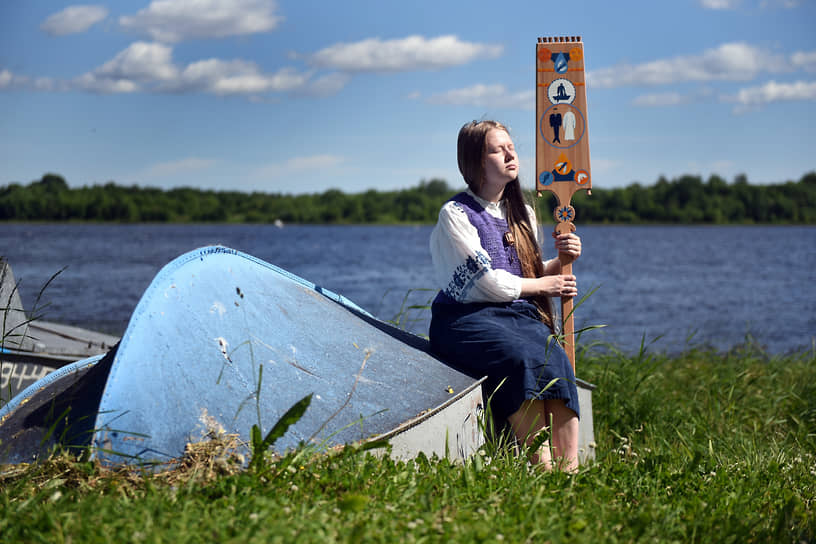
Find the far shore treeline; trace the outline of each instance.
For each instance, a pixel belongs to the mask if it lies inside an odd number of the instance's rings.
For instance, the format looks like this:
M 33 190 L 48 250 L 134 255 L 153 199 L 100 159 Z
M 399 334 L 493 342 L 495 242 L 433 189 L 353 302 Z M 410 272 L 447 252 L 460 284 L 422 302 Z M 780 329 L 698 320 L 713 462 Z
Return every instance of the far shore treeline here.
M 15 183 L 0 187 L 0 221 L 197 223 L 202 222 L 248 223 L 368 224 L 435 223 L 440 205 L 458 191 L 440 179 L 423 180 L 414 188 L 392 191 L 369 190 L 362 193 L 348 194 L 333 188 L 322 193 L 295 195 L 274 193 L 200 190 L 192 188 L 164 189 L 108 184 L 70 188 L 64 178 L 56 174 L 46 174 L 39 180 L 26 185 Z M 745 175 L 738 175 L 731 184 L 715 174 L 705 180 L 698 176 L 686 175 L 670 181 L 661 177 L 654 185 L 645 186 L 635 183 L 623 188 L 593 188 L 591 196 L 580 190 L 573 199 L 577 222 L 584 224 L 816 224 L 816 170 L 802 176 L 801 180 L 767 185 L 750 185 Z M 542 222 L 552 222 L 553 197 L 548 193 L 535 203 Z

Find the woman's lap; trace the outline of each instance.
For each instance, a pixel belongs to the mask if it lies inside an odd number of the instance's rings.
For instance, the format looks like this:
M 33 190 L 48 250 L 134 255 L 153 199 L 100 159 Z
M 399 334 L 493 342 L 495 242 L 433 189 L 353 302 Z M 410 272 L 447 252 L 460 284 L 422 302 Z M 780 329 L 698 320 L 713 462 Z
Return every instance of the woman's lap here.
M 487 396 L 492 396 L 491 407 L 495 415 L 503 419 L 516 411 L 526 399 L 563 399 L 569 408 L 579 414 L 577 390 L 571 364 L 563 350 L 545 325 L 536 319 L 530 303 L 517 302 L 510 305 L 471 305 L 435 304 L 432 311 L 431 346 L 435 353 L 452 366 L 474 377 L 488 376 L 485 385 Z

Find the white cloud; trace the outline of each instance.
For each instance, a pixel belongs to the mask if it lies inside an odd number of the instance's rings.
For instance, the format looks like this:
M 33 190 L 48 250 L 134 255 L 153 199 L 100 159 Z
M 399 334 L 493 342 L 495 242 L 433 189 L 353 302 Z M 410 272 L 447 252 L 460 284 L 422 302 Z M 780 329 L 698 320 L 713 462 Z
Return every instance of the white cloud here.
M 535 108 L 535 90 L 527 90 L 511 93 L 501 84 L 486 85 L 482 84 L 477 84 L 466 88 L 456 89 L 430 96 L 427 101 L 434 104 L 453 105 L 463 105 L 494 108 L 521 109 L 531 110 Z
M 108 14 L 108 9 L 100 5 L 76 5 L 68 7 L 61 11 L 51 15 L 41 24 L 40 29 L 53 36 L 60 36 L 85 32 L 92 26 L 106 18 Z
M 794 67 L 810 72 L 816 72 L 816 51 L 804 52 L 795 52 L 791 57 L 791 62 Z
M 84 90 L 98 93 L 107 94 L 132 93 L 141 90 L 141 87 L 135 82 L 131 80 L 119 79 L 110 79 L 98 77 L 92 73 L 86 73 L 74 79 L 73 82 L 75 87 Z
M 686 96 L 676 92 L 668 92 L 664 93 L 659 93 L 640 95 L 633 100 L 633 105 L 645 107 L 658 107 L 680 105 L 688 102 L 689 98 Z
M 309 83 L 303 90 L 303 94 L 310 96 L 316 96 L 320 97 L 329 96 L 336 94 L 345 87 L 352 77 L 344 73 L 335 72 L 317 78 Z
M 217 160 L 197 157 L 188 157 L 179 160 L 157 163 L 149 167 L 144 173 L 144 177 L 149 178 L 164 177 L 189 172 L 207 169 L 216 164 Z
M 304 86 L 308 79 L 308 75 L 300 73 L 291 68 L 283 68 L 273 74 L 264 74 L 255 63 L 241 60 L 226 61 L 218 59 L 209 59 L 192 63 L 185 68 L 178 79 L 170 86 L 173 90 L 182 91 L 196 91 L 209 92 L 219 95 L 246 94 L 290 91 Z
M 699 0 L 700 5 L 705 9 L 721 10 L 734 9 L 739 6 L 742 0 Z
M 42 77 L 34 79 L 28 76 L 16 74 L 6 69 L 0 70 L 0 90 L 25 89 L 33 88 L 34 90 L 43 91 L 66 90 L 68 86 L 63 83 L 48 77 Z
M 135 15 L 119 17 L 119 22 L 122 27 L 135 32 L 147 34 L 155 40 L 165 42 L 176 42 L 193 38 L 218 38 L 267 32 L 276 29 L 283 18 L 276 14 L 277 4 L 276 0 L 153 0 L 148 7 L 141 10 Z
M 770 103 L 788 101 L 805 101 L 816 100 L 816 81 L 799 81 L 791 83 L 778 83 L 774 81 L 769 81 L 765 85 L 741 89 L 734 97 L 726 97 L 725 100 L 736 103 L 734 113 L 743 113 L 753 110 Z
M 745 43 L 738 42 L 723 44 L 716 48 L 707 50 L 699 55 L 680 56 L 634 65 L 624 64 L 589 72 L 587 76 L 589 86 L 597 88 L 608 88 L 626 86 L 663 85 L 681 82 L 725 80 L 730 81 L 749 81 L 761 73 L 778 73 L 792 70 L 791 63 L 782 56 Z
M 139 81 L 164 81 L 171 80 L 177 77 L 178 71 L 172 61 L 172 48 L 158 43 L 135 42 L 119 53 L 115 57 L 98 68 L 95 73 L 103 77 L 113 79 L 131 79 Z
M 9 70 L 5 69 L 0 72 L 0 89 L 7 88 L 11 86 L 14 79 L 14 75 Z
M 63 81 L 57 80 L 47 77 L 39 77 L 33 80 L 32 85 L 35 90 L 44 92 L 63 91 L 69 90 L 70 86 Z
M 219 95 L 248 95 L 273 92 L 292 92 L 304 89 L 308 91 L 311 74 L 299 72 L 292 68 L 283 68 L 272 74 L 264 73 L 255 63 L 238 59 L 234 60 L 208 59 L 194 62 L 182 68 L 173 63 L 171 46 L 158 43 L 136 42 L 118 54 L 112 59 L 93 71 L 74 79 L 74 88 L 103 93 L 162 92 L 201 92 Z M 327 92 L 331 90 L 332 82 L 318 80 L 310 84 L 318 86 L 317 91 Z
M 503 54 L 503 46 L 465 42 L 452 35 L 438 37 L 430 39 L 417 35 L 404 38 L 384 41 L 378 38 L 373 38 L 353 43 L 342 43 L 331 45 L 310 56 L 310 60 L 313 65 L 320 67 L 327 67 L 348 72 L 390 72 L 439 69 L 464 64 L 480 58 L 495 58 Z
M 139 91 L 143 88 L 141 84 L 151 85 L 158 81 L 169 82 L 178 77 L 178 70 L 172 61 L 172 48 L 163 44 L 142 42 L 135 42 L 119 53 L 115 57 L 92 72 L 84 74 L 73 81 L 78 88 L 95 92 L 108 93 L 127 93 Z

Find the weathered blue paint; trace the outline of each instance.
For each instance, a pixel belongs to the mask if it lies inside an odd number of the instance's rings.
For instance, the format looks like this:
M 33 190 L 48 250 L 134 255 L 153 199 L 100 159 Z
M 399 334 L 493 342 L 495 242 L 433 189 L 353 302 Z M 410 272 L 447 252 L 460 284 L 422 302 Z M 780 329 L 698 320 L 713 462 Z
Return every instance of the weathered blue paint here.
M 0 409 L 0 463 L 13 463 L 30 462 L 43 455 L 47 455 L 57 445 L 83 447 L 89 444 L 93 431 L 92 427 L 109 366 L 103 355 L 97 355 L 70 364 L 54 371 L 24 389 Z
M 27 387 L 7 403 L 0 408 L 0 426 L 9 415 L 17 410 L 21 405 L 26 403 L 39 392 L 47 388 L 51 389 L 55 383 L 70 380 L 74 380 L 99 361 L 104 355 L 98 355 L 75 362 L 55 370 L 33 384 Z
M 261 422 L 264 434 L 296 401 L 313 392 L 312 402 L 304 417 L 274 446 L 280 451 L 304 441 L 329 446 L 358 440 L 389 431 L 423 411 L 436 407 L 450 398 L 448 385 L 458 392 L 473 384 L 474 380 L 448 367 L 426 352 L 427 342 L 376 319 L 350 301 L 254 257 L 225 247 L 206 247 L 183 255 L 164 267 L 149 286 L 137 306 L 115 354 L 95 422 L 92 445 L 97 459 L 114 463 L 160 462 L 181 456 L 187 442 L 199 440 L 212 422 L 248 441 L 252 425 Z

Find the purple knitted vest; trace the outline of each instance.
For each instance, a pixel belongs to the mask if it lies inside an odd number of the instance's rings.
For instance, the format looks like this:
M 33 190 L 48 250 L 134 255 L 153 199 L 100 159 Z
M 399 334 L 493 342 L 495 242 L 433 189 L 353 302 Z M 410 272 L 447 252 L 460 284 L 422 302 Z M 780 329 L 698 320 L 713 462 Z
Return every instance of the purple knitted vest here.
M 496 218 L 492 216 L 469 194 L 463 192 L 454 196 L 451 200 L 461 210 L 465 213 L 469 221 L 477 231 L 481 245 L 488 255 L 493 269 L 502 269 L 518 276 L 522 275 L 520 262 L 515 247 L 505 242 L 505 235 L 508 231 L 508 226 L 506 220 Z M 468 259 L 458 267 L 451 279 L 451 283 L 440 291 L 434 300 L 434 304 L 442 303 L 447 304 L 456 303 L 463 291 L 467 289 L 469 284 L 483 273 L 481 269 L 487 265 L 486 259 L 478 255 Z
M 508 225 L 506 220 L 493 217 L 471 196 L 465 191 L 454 196 L 451 200 L 458 203 L 465 212 L 470 222 L 477 230 L 482 246 L 488 254 L 492 262 L 492 268 L 505 270 L 515 275 L 522 276 L 521 265 L 515 246 L 505 243 L 504 237 L 508 230 Z

